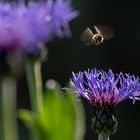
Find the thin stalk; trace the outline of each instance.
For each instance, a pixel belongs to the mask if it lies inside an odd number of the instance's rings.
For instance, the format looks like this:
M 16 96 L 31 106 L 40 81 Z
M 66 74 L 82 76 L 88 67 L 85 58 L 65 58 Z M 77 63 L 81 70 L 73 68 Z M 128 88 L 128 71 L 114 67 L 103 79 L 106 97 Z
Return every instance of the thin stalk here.
M 31 107 L 32 111 L 36 113 L 39 112 L 40 112 L 41 108 L 42 108 L 43 100 L 42 93 L 43 95 L 42 90 L 42 85 L 41 70 L 41 63 L 38 61 L 28 61 L 26 64 L 26 73 L 28 85 L 30 95 Z
M 3 129 L 3 140 L 16 140 L 18 139 L 17 128 L 17 120 L 16 103 L 16 83 L 15 79 L 14 79 L 10 77 L 5 77 L 4 79 L 3 77 L 2 84 L 2 88 L 1 92 L 2 96 L 1 94 L 2 100 L 2 113 Z
M 98 140 L 109 140 L 109 134 L 99 134 L 98 136 Z
M 3 129 L 3 118 L 2 105 L 2 78 L 0 78 L 0 140 L 4 140 Z

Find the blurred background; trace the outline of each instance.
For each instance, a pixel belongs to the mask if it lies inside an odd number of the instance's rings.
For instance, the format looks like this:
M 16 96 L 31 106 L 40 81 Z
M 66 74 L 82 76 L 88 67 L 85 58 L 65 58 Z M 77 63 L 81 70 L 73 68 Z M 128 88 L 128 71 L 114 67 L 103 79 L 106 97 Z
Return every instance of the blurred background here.
M 56 80 L 60 83 L 62 87 L 65 87 L 69 81 L 73 71 L 75 72 L 87 70 L 89 68 L 93 68 L 102 69 L 106 71 L 110 68 L 112 69 L 114 73 L 118 73 L 121 71 L 139 76 L 140 76 L 140 61 L 139 63 L 140 55 L 140 34 L 140 10 L 139 5 L 137 0 L 115 0 L 117 1 L 109 0 L 73 0 L 72 2 L 74 7 L 80 11 L 80 15 L 78 18 L 71 22 L 71 28 L 73 36 L 69 39 L 57 39 L 47 45 L 48 47 L 48 61 L 44 62 L 42 68 L 44 85 L 46 80 L 51 78 Z M 119 104 L 116 109 L 116 115 L 118 119 L 119 123 L 119 127 L 117 133 L 110 138 L 113 140 L 123 140 L 125 139 L 130 140 L 135 139 L 139 139 L 140 135 L 140 103 L 136 102 L 134 106 L 131 101 L 126 101 Z M 93 25 L 101 25 L 99 24 L 111 26 L 115 32 L 115 37 L 110 40 L 105 42 L 103 46 L 97 47 L 99 46 L 88 47 L 83 44 L 80 40 L 80 34 L 87 26 L 93 29 Z M 18 101 L 18 108 L 29 108 L 29 98 L 25 75 L 23 75 L 18 82 L 18 93 L 17 97 Z M 92 132 L 90 124 L 91 124 L 91 118 L 93 115 L 93 108 L 88 102 L 83 99 L 86 115 L 86 127 L 85 140 L 92 140 L 97 139 L 96 134 Z M 21 140 L 28 140 L 28 132 L 25 127 L 21 121 L 19 121 L 20 135 Z

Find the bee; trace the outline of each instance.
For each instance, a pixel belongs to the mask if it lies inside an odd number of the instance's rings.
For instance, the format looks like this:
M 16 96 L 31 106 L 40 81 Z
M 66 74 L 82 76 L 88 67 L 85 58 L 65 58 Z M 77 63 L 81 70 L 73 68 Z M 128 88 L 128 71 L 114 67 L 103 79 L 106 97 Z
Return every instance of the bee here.
M 112 38 L 113 36 L 114 38 L 114 32 L 112 28 L 107 26 L 94 26 L 96 32 L 94 34 L 92 31 L 89 27 L 86 28 L 81 35 L 81 39 L 85 44 L 86 45 L 88 46 L 97 45 L 97 46 L 103 44 L 104 42 L 104 40 L 108 40 Z

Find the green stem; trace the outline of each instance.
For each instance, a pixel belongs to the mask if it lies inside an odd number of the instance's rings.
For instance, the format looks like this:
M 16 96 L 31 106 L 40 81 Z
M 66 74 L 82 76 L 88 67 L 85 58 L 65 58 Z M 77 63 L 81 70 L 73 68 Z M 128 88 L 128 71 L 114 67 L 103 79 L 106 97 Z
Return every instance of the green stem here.
M 16 140 L 18 139 L 17 128 L 17 121 L 16 104 L 16 83 L 15 79 L 14 79 L 10 77 L 6 77 L 2 79 L 1 84 L 1 100 L 2 104 L 1 102 L 2 107 L 1 114 L 2 112 L 1 117 L 2 117 L 1 120 L 3 121 L 2 124 L 2 132 L 3 140 Z
M 109 140 L 109 134 L 99 134 L 98 136 L 98 140 Z
M 28 85 L 30 95 L 31 107 L 32 111 L 36 113 L 39 112 L 40 112 L 40 111 L 42 107 L 43 100 L 42 93 L 42 85 L 41 70 L 41 63 L 38 61 L 28 61 L 26 64 L 26 73 Z
M 3 130 L 3 114 L 2 109 L 3 111 L 2 106 L 2 79 L 0 79 L 0 140 L 3 140 L 4 139 Z

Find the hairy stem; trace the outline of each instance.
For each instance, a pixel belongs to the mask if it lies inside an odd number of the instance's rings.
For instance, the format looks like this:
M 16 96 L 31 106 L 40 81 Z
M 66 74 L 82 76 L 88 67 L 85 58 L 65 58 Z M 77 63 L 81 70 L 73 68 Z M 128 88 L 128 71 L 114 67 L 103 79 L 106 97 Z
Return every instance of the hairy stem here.
M 1 82 L 1 106 L 2 104 L 1 111 L 2 128 L 1 128 L 2 130 L 2 134 L 3 140 L 16 140 L 18 139 L 17 128 L 17 121 L 16 104 L 16 83 L 15 79 L 14 79 L 10 77 L 4 77 Z
M 0 78 L 0 140 L 3 140 L 4 139 L 3 130 L 3 115 L 2 102 L 2 78 Z
M 28 85 L 30 96 L 31 105 L 32 111 L 36 113 L 39 112 L 42 106 L 43 101 L 42 94 L 42 85 L 41 70 L 41 63 L 38 61 L 28 61 L 26 64 L 26 73 Z

